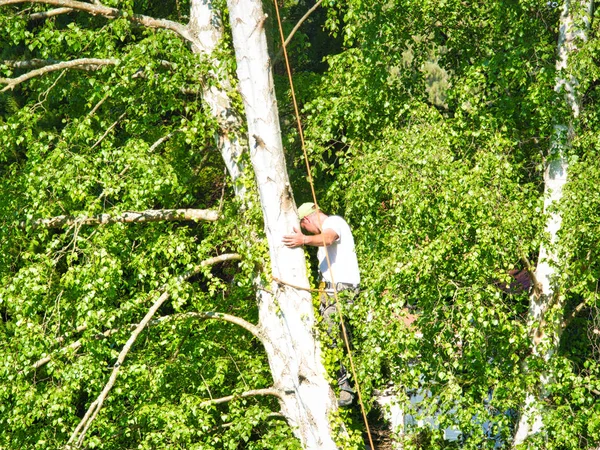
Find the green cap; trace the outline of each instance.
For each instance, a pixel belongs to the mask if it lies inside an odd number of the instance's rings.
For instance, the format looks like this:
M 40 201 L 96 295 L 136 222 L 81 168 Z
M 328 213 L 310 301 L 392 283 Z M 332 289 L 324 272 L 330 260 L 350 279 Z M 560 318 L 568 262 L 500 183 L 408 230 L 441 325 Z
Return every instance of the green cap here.
M 301 220 L 305 217 L 315 212 L 316 212 L 316 207 L 314 203 L 309 202 L 307 203 L 303 203 L 298 209 L 298 218 Z

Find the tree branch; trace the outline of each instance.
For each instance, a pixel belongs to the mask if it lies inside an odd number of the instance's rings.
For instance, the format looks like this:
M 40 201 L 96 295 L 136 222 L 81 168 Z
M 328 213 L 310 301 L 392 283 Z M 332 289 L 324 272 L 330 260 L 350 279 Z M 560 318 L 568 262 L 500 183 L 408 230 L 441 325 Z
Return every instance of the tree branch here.
M 160 138 L 151 145 L 148 151 L 151 153 L 164 142 L 172 137 L 176 132 L 180 132 L 178 129 L 177 131 L 169 133 L 166 135 Z
M 310 8 L 300 20 L 299 20 L 283 43 L 283 46 L 279 50 L 277 54 L 274 59 L 274 62 L 278 61 L 283 55 L 283 48 L 287 46 L 295 34 L 301 26 L 307 19 L 321 4 L 323 0 L 318 0 L 313 7 Z
M 587 301 L 583 301 L 577 305 L 568 317 L 564 319 L 562 323 L 561 324 L 561 328 L 563 329 L 567 328 L 570 324 L 575 318 L 577 314 L 587 306 L 588 306 Z
M 47 11 L 34 13 L 30 14 L 29 19 L 33 21 L 42 20 L 59 15 L 69 13 L 74 10 L 71 8 L 64 7 L 62 8 L 58 8 Z
M 195 317 L 203 319 L 216 319 L 221 320 L 235 324 L 243 328 L 249 332 L 263 343 L 266 339 L 260 328 L 243 319 L 239 317 L 223 313 L 215 312 L 191 312 L 186 314 L 190 317 Z
M 115 122 L 109 126 L 103 134 L 90 148 L 91 151 L 93 149 L 102 142 L 110 132 L 119 122 L 126 114 L 126 112 L 123 112 Z
M 253 396 L 271 395 L 276 397 L 280 399 L 282 398 L 282 393 L 280 390 L 273 388 L 267 388 L 261 389 L 247 391 L 239 394 L 236 394 L 216 399 L 212 399 L 203 402 L 198 406 L 203 407 L 209 406 L 215 404 L 220 404 L 228 402 L 235 399 L 248 397 Z
M 533 296 L 539 297 L 542 289 L 541 284 L 537 279 L 535 273 L 535 269 L 532 265 L 527 256 L 523 255 L 522 254 L 521 259 L 525 265 L 527 271 L 531 280 L 533 288 Z
M 217 319 L 229 322 L 237 325 L 249 332 L 260 341 L 263 342 L 265 337 L 258 327 L 239 317 L 217 312 L 189 312 L 185 313 L 163 316 L 150 322 L 147 326 L 151 326 L 172 320 L 191 318 L 210 319 Z M 123 328 L 114 328 L 103 332 L 94 336 L 95 339 L 103 339 L 115 334 Z M 49 355 L 35 362 L 31 367 L 34 369 L 38 369 L 52 360 L 53 355 Z M 64 347 L 63 347 L 56 352 L 69 350 L 70 349 L 76 350 L 80 348 L 82 344 L 82 340 L 78 340 Z M 133 330 L 139 325 L 137 324 L 132 324 L 128 327 Z M 79 327 L 77 331 L 85 330 L 87 326 Z M 59 343 L 63 341 L 65 337 L 62 337 L 57 340 Z
M 116 65 L 119 61 L 116 59 L 81 58 L 76 60 L 59 62 L 58 63 L 46 65 L 38 69 L 33 70 L 15 78 L 0 78 L 0 83 L 6 85 L 0 92 L 4 92 L 15 87 L 19 84 L 32 78 L 54 71 L 66 69 L 91 70 L 96 70 L 103 66 L 110 65 Z M 0 6 L 2 1 L 0 0 Z
M 38 219 L 32 222 L 33 227 L 38 227 L 42 226 L 50 228 L 59 228 L 65 226 L 70 226 L 75 224 L 86 225 L 101 225 L 119 223 L 139 223 L 169 221 L 197 221 L 201 220 L 210 221 L 216 221 L 219 217 L 217 211 L 213 210 L 191 209 L 164 209 L 160 210 L 147 210 L 139 212 L 125 212 L 119 215 L 113 216 L 109 214 L 100 214 L 95 216 L 89 217 L 84 216 L 80 217 L 67 216 L 63 215 L 45 219 Z M 25 227 L 27 223 L 21 222 L 20 226 Z
M 121 366 L 133 344 L 141 332 L 159 308 L 170 296 L 169 292 L 164 292 L 154 303 L 142 321 L 138 325 L 131 335 L 118 356 L 110 377 L 106 385 L 98 397 L 90 406 L 84 417 L 80 422 L 71 436 L 67 444 L 67 448 L 77 438 L 77 447 L 82 445 L 85 435 L 102 406 L 105 399 L 115 383 Z
M 152 17 L 139 14 L 128 14 L 121 10 L 103 5 L 99 2 L 89 3 L 73 0 L 0 0 L 0 6 L 12 5 L 26 3 L 33 3 L 50 5 L 60 8 L 68 8 L 79 11 L 86 12 L 92 15 L 102 16 L 111 19 L 123 18 L 135 23 L 151 28 L 171 30 L 186 40 L 192 42 L 196 41 L 185 25 L 176 22 L 164 19 L 157 19 Z
M 35 69 L 62 62 L 62 61 L 51 59 L 41 59 L 33 58 L 35 59 L 19 61 L 21 60 L 6 60 L 2 61 L 2 64 L 10 68 L 18 69 L 22 69 L 26 70 Z
M 147 326 L 153 316 L 160 307 L 170 296 L 169 292 L 165 291 L 158 298 L 135 329 L 119 354 L 108 381 L 101 393 L 91 405 L 69 439 L 66 448 L 71 448 L 71 444 L 76 440 L 76 446 L 80 447 L 84 441 L 85 435 L 99 412 L 108 394 L 114 385 L 122 364 L 141 331 Z M 223 254 L 203 261 L 193 270 L 179 277 L 177 281 L 180 282 L 184 281 L 200 270 L 204 267 L 228 260 L 236 260 L 242 258 L 237 254 Z

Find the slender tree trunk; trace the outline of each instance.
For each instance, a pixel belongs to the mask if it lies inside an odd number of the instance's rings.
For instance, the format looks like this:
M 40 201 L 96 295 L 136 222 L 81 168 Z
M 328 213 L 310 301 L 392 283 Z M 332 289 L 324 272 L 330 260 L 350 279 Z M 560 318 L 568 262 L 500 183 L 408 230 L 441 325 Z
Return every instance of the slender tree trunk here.
M 544 173 L 544 213 L 548 212 L 562 200 L 563 188 L 567 181 L 568 167 L 566 151 L 572 144 L 574 122 L 579 116 L 580 102 L 577 90 L 578 82 L 569 72 L 569 58 L 577 49 L 578 43 L 586 39 L 593 11 L 593 0 L 565 0 L 560 19 L 557 63 L 557 78 L 555 88 L 557 92 L 564 91 L 564 98 L 572 113 L 571 118 L 556 124 Z M 536 285 L 530 300 L 529 319 L 533 341 L 532 351 L 533 355 L 548 360 L 552 357 L 558 347 L 561 335 L 561 330 L 563 303 L 556 275 L 559 258 L 557 253 L 558 235 L 562 220 L 560 213 L 551 212 L 547 220 L 545 230 L 549 237 L 548 244 L 541 244 L 537 268 L 535 272 Z M 514 447 L 523 443 L 527 437 L 540 431 L 543 427 L 541 398 L 544 394 L 544 386 L 551 378 L 551 374 L 543 374 L 540 380 L 538 393 L 528 393 L 513 442 Z
M 295 203 L 290 186 L 284 158 L 277 107 L 264 27 L 265 17 L 260 0 L 229 0 L 228 5 L 237 65 L 240 92 L 244 101 L 250 145 L 250 157 L 258 186 L 270 256 L 272 276 L 294 285 L 309 287 L 303 249 L 288 249 L 282 243 L 282 237 L 298 225 Z M 281 401 L 282 412 L 306 449 L 336 449 L 329 417 L 337 408 L 335 397 L 325 377 L 325 370 L 322 364 L 319 345 L 314 336 L 314 314 L 310 292 L 271 282 L 269 289 L 260 290 L 259 309 L 260 325 L 272 346 L 266 348 L 275 386 L 284 392 Z
M 220 152 L 232 181 L 236 195 L 244 204 L 246 191 L 242 177 L 245 168 L 242 159 L 242 155 L 245 143 L 241 140 L 239 135 L 243 123 L 241 119 L 236 113 L 228 94 L 232 89 L 228 74 L 221 61 L 212 56 L 223 37 L 223 28 L 221 14 L 214 6 L 212 0 L 191 0 L 189 29 L 194 38 L 192 49 L 195 53 L 201 53 L 208 56 L 213 66 L 211 75 L 218 81 L 218 85 L 207 83 L 203 90 L 203 99 L 218 122 L 221 130 L 215 137 L 216 145 Z

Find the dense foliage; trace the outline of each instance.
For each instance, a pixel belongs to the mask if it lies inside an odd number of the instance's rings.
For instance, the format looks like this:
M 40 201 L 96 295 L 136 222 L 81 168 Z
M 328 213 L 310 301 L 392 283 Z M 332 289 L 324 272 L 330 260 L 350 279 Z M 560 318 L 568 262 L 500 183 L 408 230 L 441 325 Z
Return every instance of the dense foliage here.
M 598 311 L 599 206 L 598 21 L 593 21 L 587 40 L 568 69 L 581 85 L 583 112 L 574 124 L 568 188 L 562 206 L 560 289 L 566 308 L 553 312 L 566 320 L 558 352 L 548 361 L 531 354 L 532 325 L 528 321 L 529 287 L 516 282 L 513 275 L 537 263 L 539 245 L 544 241 L 543 168 L 554 126 L 569 116 L 561 92 L 554 92 L 559 5 L 539 0 L 486 2 L 326 0 L 296 34 L 290 48 L 318 198 L 325 212 L 344 215 L 353 228 L 364 283 L 360 298 L 349 312 L 359 382 L 370 410 L 375 390 L 394 384 L 399 401 L 408 407 L 410 392 L 430 392 L 413 414 L 435 415 L 439 428 L 409 428 L 404 437 L 406 448 L 442 448 L 453 445 L 442 438 L 445 427 L 460 429 L 462 448 L 508 447 L 527 392 L 539 392 L 540 374 L 553 373 L 544 390 L 544 431 L 527 443 L 532 448 L 590 448 L 600 443 L 600 341 Z M 208 400 L 270 386 L 271 378 L 262 347 L 249 333 L 229 323 L 200 319 L 192 313 L 218 310 L 256 323 L 254 277 L 267 264 L 264 243 L 247 238 L 261 235 L 262 224 L 255 209 L 239 210 L 213 139 L 219 128 L 202 103 L 201 87 L 212 82 L 209 64 L 172 32 L 145 28 L 123 18 L 112 20 L 74 11 L 37 21 L 28 16 L 49 6 L 0 6 L 1 76 L 12 79 L 34 69 L 17 67 L 15 61 L 103 58 L 112 60 L 91 70 L 62 70 L 39 75 L 0 94 L 0 430 L 0 448 L 61 448 L 107 381 L 123 344 L 166 285 L 171 295 L 153 322 L 138 338 L 85 443 L 89 448 L 296 448 L 290 429 L 277 413 L 277 400 L 264 396 L 241 398 L 219 405 Z M 40 226 L 38 220 L 62 215 L 80 216 L 166 208 L 219 209 L 223 217 L 216 222 L 169 222 L 99 225 L 72 223 L 56 229 Z M 274 64 L 290 173 L 297 201 L 311 200 L 281 60 Z M 186 22 L 188 2 L 113 1 L 105 3 L 125 11 Z M 184 283 L 176 279 L 208 258 L 235 251 L 243 259 L 206 267 Z M 283 8 L 287 31 L 314 3 L 300 0 Z M 362 427 L 357 409 L 342 414 L 352 428 Z M 218 56 L 232 70 L 232 55 L 226 41 Z M 276 24 L 268 20 L 274 55 L 278 50 Z M 409 328 L 402 319 L 409 312 L 419 316 Z
M 544 388 L 546 433 L 531 441 L 531 448 L 586 448 L 598 442 L 597 274 L 594 261 L 597 200 L 595 155 L 597 150 L 597 22 L 593 22 L 589 38 L 568 69 L 582 84 L 584 116 L 573 125 L 575 137 L 571 155 L 571 183 L 563 207 L 564 220 L 560 244 L 564 257 L 558 281 L 566 308 L 555 313 L 567 319 L 558 354 L 549 361 L 531 355 L 532 325 L 527 321 L 528 293 L 512 276 L 536 261 L 546 218 L 542 213 L 543 167 L 554 125 L 564 123 L 569 112 L 562 93 L 554 90 L 559 6 L 539 1 L 477 3 L 459 2 L 352 2 L 330 11 L 329 27 L 344 36 L 345 50 L 329 58 L 330 68 L 306 94 L 307 127 L 315 174 L 329 210 L 344 214 L 355 228 L 366 289 L 356 313 L 363 379 L 377 387 L 391 378 L 397 386 L 434 393 L 419 407 L 427 416 L 438 410 L 440 428 L 425 438 L 434 447 L 441 446 L 444 427 L 460 428 L 465 449 L 509 444 L 527 392 L 538 392 L 540 374 L 555 373 Z M 415 326 L 423 337 L 408 333 L 397 321 L 407 310 L 420 316 Z M 425 445 L 410 432 L 406 445 Z M 408 402 L 409 390 L 400 394 Z

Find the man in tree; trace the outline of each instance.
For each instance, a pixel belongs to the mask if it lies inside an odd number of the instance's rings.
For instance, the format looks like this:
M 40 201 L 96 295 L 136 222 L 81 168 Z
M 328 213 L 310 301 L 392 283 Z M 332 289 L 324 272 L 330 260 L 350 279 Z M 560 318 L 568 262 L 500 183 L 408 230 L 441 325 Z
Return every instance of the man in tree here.
M 332 346 L 336 345 L 337 337 L 340 333 L 339 327 L 336 323 L 337 305 L 334 293 L 346 292 L 344 296 L 346 303 L 351 304 L 359 291 L 360 277 L 353 236 L 349 226 L 341 216 L 329 216 L 324 213 L 313 203 L 304 203 L 297 209 L 301 228 L 311 234 L 306 234 L 294 227 L 293 234 L 283 236 L 283 243 L 288 247 L 292 248 L 308 245 L 320 247 L 317 254 L 319 265 L 319 271 L 321 278 L 320 313 L 327 326 L 327 331 L 332 341 Z M 354 392 L 348 380 L 346 368 L 341 363 L 338 373 L 338 384 L 340 391 L 338 406 L 348 406 L 353 402 Z

